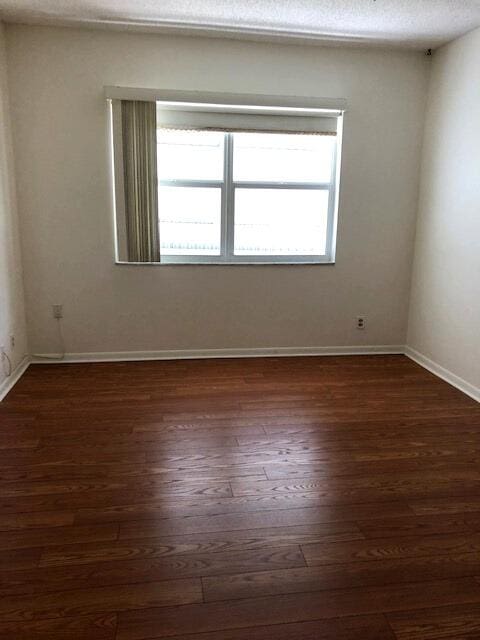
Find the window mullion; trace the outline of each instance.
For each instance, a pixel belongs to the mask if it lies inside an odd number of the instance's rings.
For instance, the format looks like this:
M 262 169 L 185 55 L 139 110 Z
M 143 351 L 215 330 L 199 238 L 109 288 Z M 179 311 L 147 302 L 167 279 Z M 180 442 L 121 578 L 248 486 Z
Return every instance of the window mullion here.
M 220 252 L 221 260 L 226 260 L 226 242 L 228 222 L 227 219 L 227 181 L 228 169 L 227 165 L 228 157 L 228 134 L 224 133 L 223 140 L 223 178 L 221 188 L 221 215 L 220 238 Z
M 232 260 L 234 253 L 234 195 L 233 172 L 233 133 L 227 133 L 225 140 L 225 224 L 225 255 L 228 260 Z
M 237 181 L 239 182 L 233 182 L 233 188 L 252 189 L 267 189 L 278 190 L 282 189 L 289 190 L 330 190 L 333 183 L 329 182 L 316 183 L 312 182 L 285 182 L 257 181 Z
M 218 180 L 169 180 L 163 179 L 158 181 L 158 186 L 175 187 L 184 188 L 182 187 L 215 188 L 222 187 L 224 181 Z

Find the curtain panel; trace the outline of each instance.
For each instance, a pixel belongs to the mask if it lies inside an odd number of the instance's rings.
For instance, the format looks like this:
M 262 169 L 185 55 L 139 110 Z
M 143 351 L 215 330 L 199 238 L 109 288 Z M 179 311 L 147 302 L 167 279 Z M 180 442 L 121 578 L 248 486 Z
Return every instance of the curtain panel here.
M 160 255 L 158 212 L 157 144 L 156 135 L 157 119 L 155 102 L 122 100 L 121 105 L 125 208 L 128 258 L 129 262 L 160 262 Z

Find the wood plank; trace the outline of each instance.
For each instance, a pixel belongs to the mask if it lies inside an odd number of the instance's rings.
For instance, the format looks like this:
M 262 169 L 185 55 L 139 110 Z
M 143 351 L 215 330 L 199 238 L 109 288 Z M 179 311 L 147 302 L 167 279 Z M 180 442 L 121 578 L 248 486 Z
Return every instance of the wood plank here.
M 417 515 L 450 514 L 473 512 L 480 514 L 480 496 L 476 495 L 469 496 L 467 495 L 459 495 L 457 499 L 445 498 L 432 499 L 409 501 L 409 505 L 413 512 Z
M 12 531 L 0 533 L 0 550 L 29 548 L 37 546 L 42 547 L 53 546 L 63 544 L 71 544 L 93 542 L 115 541 L 118 536 L 118 525 L 112 524 L 101 524 L 99 525 L 85 525 L 61 527 L 56 527 L 17 531 Z
M 435 580 L 478 576 L 480 571 L 480 553 L 470 553 L 461 555 L 444 555 L 384 560 L 376 562 L 368 561 L 305 567 L 249 573 L 240 573 L 219 577 L 204 577 L 202 581 L 205 601 L 232 600 L 242 598 L 249 598 L 282 594 L 307 592 L 358 587 L 388 585 L 404 583 L 424 582 L 426 577 Z
M 167 555 L 228 552 L 232 553 L 254 550 L 293 546 L 321 541 L 357 540 L 364 537 L 354 524 L 340 525 L 321 524 L 315 525 L 284 527 L 280 526 L 264 529 L 236 530 L 186 535 L 159 535 L 161 528 L 157 529 L 157 536 L 148 538 L 126 539 L 122 542 L 111 544 L 96 544 L 68 545 L 44 550 L 40 562 L 40 566 L 62 566 L 114 560 L 126 560 L 134 558 L 155 558 Z
M 314 566 L 361 560 L 381 561 L 385 559 L 446 555 L 455 555 L 480 552 L 480 535 L 451 535 L 417 536 L 341 542 L 334 544 L 324 544 L 320 543 L 302 546 L 302 550 L 309 566 Z
M 388 620 L 395 633 L 398 640 L 444 640 L 448 639 L 457 640 L 474 640 L 480 637 L 480 605 L 466 605 L 427 609 L 423 610 L 394 613 L 388 615 Z
M 173 482 L 151 488 L 143 488 L 103 490 L 86 489 L 82 491 L 70 493 L 57 493 L 9 497 L 0 497 L 0 511 L 7 513 L 80 509 L 92 507 L 107 507 L 111 505 L 117 505 L 148 502 L 170 497 L 187 497 L 201 499 L 207 499 L 213 497 L 227 497 L 231 496 L 230 484 L 225 482 L 179 483 Z
M 32 449 L 37 448 L 40 442 L 38 438 L 25 438 L 18 434 L 17 436 L 6 433 L 2 431 L 2 437 L 0 440 L 0 450 L 4 451 L 11 449 Z
M 274 480 L 290 478 L 310 478 L 344 476 L 376 475 L 385 474 L 405 475 L 412 471 L 416 472 L 423 471 L 428 473 L 440 470 L 451 471 L 461 471 L 478 470 L 480 463 L 480 456 L 458 455 L 453 462 L 447 455 L 439 458 L 420 459 L 381 460 L 358 462 L 342 461 L 344 462 L 326 460 L 318 463 L 307 464 L 288 462 L 264 465 L 265 474 L 269 480 Z
M 414 459 L 426 459 L 446 457 L 453 461 L 458 456 L 471 456 L 476 459 L 480 456 L 480 445 L 462 444 L 458 441 L 454 443 L 447 443 L 443 446 L 439 445 L 438 441 L 428 446 L 416 446 L 412 443 L 401 448 L 400 446 L 378 450 L 373 443 L 370 447 L 365 443 L 363 449 L 344 449 L 340 448 L 332 450 L 319 447 L 311 447 L 307 448 L 297 447 L 255 449 L 255 447 L 243 448 L 239 447 L 229 452 L 229 458 L 234 465 L 247 464 L 258 464 L 263 466 L 288 462 L 302 464 L 322 463 L 326 461 L 334 462 L 391 461 Z M 180 465 L 185 468 L 201 465 L 213 466 L 225 463 L 225 451 L 218 449 L 210 449 L 196 455 L 187 453 L 168 456 L 161 452 L 149 451 L 137 455 L 144 455 L 147 462 L 161 464 L 166 467 L 176 468 Z M 111 454 L 105 458 L 121 458 L 120 454 Z M 68 459 L 66 452 L 62 458 Z M 18 463 L 25 464 L 22 459 Z M 56 457 L 52 454 L 51 461 Z
M 0 489 L 0 499 L 13 497 L 18 498 L 33 496 L 46 496 L 72 494 L 72 498 L 78 494 L 88 493 L 101 494 L 106 491 L 112 494 L 140 491 L 153 492 L 160 497 L 192 495 L 210 495 L 231 496 L 231 490 L 228 482 L 196 482 L 181 480 L 169 480 L 155 475 L 129 479 L 92 479 L 76 481 L 60 480 L 48 482 L 28 482 L 6 483 Z
M 375 438 L 375 445 L 377 449 L 401 449 L 407 447 L 428 447 L 437 443 L 439 435 L 442 435 L 442 442 L 453 445 L 459 445 L 458 434 L 453 430 L 446 434 L 441 434 L 441 428 L 428 432 L 414 433 L 393 431 L 384 435 L 380 429 L 372 430 L 359 430 L 355 439 L 351 438 L 351 432 L 345 432 L 338 430 L 331 434 L 319 432 L 315 433 L 295 435 L 289 434 L 282 434 L 278 436 L 240 436 L 236 438 L 241 451 L 247 451 L 252 448 L 258 449 L 273 448 L 286 448 L 296 450 L 332 450 L 341 449 L 346 450 L 363 450 L 365 446 L 365 440 Z M 469 443 L 478 447 L 478 433 L 475 428 L 468 433 L 463 432 L 461 444 Z
M 314 491 L 326 501 L 344 501 L 359 502 L 377 499 L 407 496 L 414 494 L 426 495 L 462 493 L 473 492 L 480 490 L 480 473 L 477 469 L 462 472 L 436 473 L 412 473 L 405 477 L 397 476 L 392 478 L 390 474 L 364 477 L 337 477 L 327 487 L 324 478 L 314 479 L 306 478 L 295 481 L 285 480 L 261 480 L 257 481 L 239 480 L 232 481 L 231 485 L 234 496 L 263 495 L 274 493 L 310 492 Z
M 69 512 L 55 511 L 53 512 L 40 512 L 26 513 L 0 514 L 0 531 L 7 531 L 53 527 L 61 527 L 74 524 L 74 512 Z
M 0 638 L 20 640 L 115 640 L 117 621 L 116 613 L 97 616 L 67 617 L 54 619 L 14 622 L 0 622 Z
M 468 521 L 468 514 L 457 514 L 453 515 L 415 516 L 396 518 L 381 518 L 362 521 L 358 521 L 358 525 L 366 538 L 375 538 L 436 535 L 440 534 L 459 533 L 473 533 L 475 529 Z
M 384 617 L 380 615 L 376 616 L 358 616 L 327 620 L 317 620 L 306 622 L 268 626 L 243 628 L 235 630 L 226 630 L 196 634 L 191 634 L 171 637 L 171 640 L 246 640 L 297 640 L 395 640 L 392 632 Z
M 349 516 L 352 517 L 352 509 L 346 510 L 331 510 L 325 511 L 313 508 L 305 509 L 291 509 L 233 513 L 204 516 L 194 516 L 182 518 L 167 518 L 151 521 L 136 520 L 120 523 L 119 539 L 142 538 L 149 538 L 161 535 L 172 535 L 180 531 L 184 534 L 199 533 L 208 533 L 228 531 L 254 530 L 275 527 L 289 527 L 297 525 L 316 525 L 327 524 L 331 522 L 345 522 Z M 356 525 L 349 524 L 348 531 L 353 532 L 358 536 L 359 531 Z M 361 504 L 358 511 L 362 511 Z M 364 513 L 368 511 L 368 506 Z
M 251 426 L 241 426 L 237 427 L 233 426 L 206 426 L 203 424 L 192 423 L 180 424 L 170 424 L 163 422 L 138 424 L 134 425 L 132 432 L 135 434 L 150 434 L 150 437 L 157 437 L 158 433 L 164 434 L 186 436 L 190 434 L 197 436 L 205 436 L 224 435 L 227 431 L 230 436 L 235 436 L 251 435 L 260 436 L 266 434 L 264 427 L 259 425 Z
M 221 429 L 210 430 L 206 428 L 199 431 L 189 431 L 185 436 L 183 432 L 168 433 L 144 431 L 140 432 L 134 431 L 130 434 L 119 434 L 114 432 L 106 434 L 89 432 L 72 435 L 66 435 L 62 440 L 61 447 L 69 446 L 91 448 L 92 446 L 106 448 L 110 451 L 138 450 L 161 449 L 167 451 L 200 451 L 204 449 L 225 448 L 234 448 L 238 446 L 237 436 L 226 435 L 226 431 Z M 55 448 L 59 447 L 58 438 L 54 436 L 43 436 L 41 440 L 41 446 L 47 448 L 51 447 Z
M 293 425 L 286 424 L 266 425 L 264 429 L 267 435 L 323 434 L 324 432 L 331 433 L 353 433 L 358 434 L 370 432 L 370 438 L 378 432 L 392 436 L 396 431 L 406 434 L 416 435 L 425 433 L 450 434 L 461 432 L 478 433 L 479 418 L 475 413 L 453 419 L 449 416 L 445 417 L 425 415 L 420 417 L 416 412 L 412 411 L 399 418 L 387 414 L 361 421 L 355 420 L 349 421 L 323 421 L 317 424 Z M 385 386 L 381 393 L 382 398 L 389 398 L 389 391 Z M 419 391 L 422 395 L 426 393 L 425 386 Z M 237 435 L 257 435 L 245 433 Z M 333 404 L 332 400 L 328 401 Z
M 184 523 L 185 528 L 189 522 L 191 530 L 212 530 L 211 527 L 225 527 L 219 522 L 225 514 L 253 514 L 236 520 L 244 527 L 267 527 L 272 522 L 281 522 L 287 525 L 341 521 L 349 521 L 356 518 L 360 519 L 377 518 L 379 514 L 379 503 L 345 504 L 324 504 L 314 492 L 304 494 L 282 494 L 270 496 L 253 496 L 211 499 L 207 498 L 195 499 L 179 498 L 173 501 L 167 498 L 161 501 L 146 501 L 134 504 L 128 503 L 128 496 L 121 502 L 112 506 L 79 509 L 74 520 L 79 523 L 120 522 L 183 518 L 189 517 Z M 381 503 L 381 514 L 399 517 L 413 514 L 406 504 L 399 501 L 390 501 Z M 263 524 L 261 515 L 253 516 L 257 512 L 261 512 L 266 517 Z M 237 528 L 233 518 L 227 526 Z M 267 514 L 271 511 L 284 511 L 284 514 Z M 148 528 L 148 523 L 143 523 L 142 527 Z M 193 516 L 198 516 L 198 520 L 193 520 Z M 294 509 L 295 513 L 286 513 Z M 179 520 L 176 525 L 181 525 Z
M 35 568 L 38 566 L 42 551 L 41 547 L 31 547 L 33 548 L 23 549 L 3 550 L 0 554 L 0 573 L 15 570 L 30 569 Z
M 181 467 L 166 467 L 156 464 L 133 464 L 99 463 L 95 465 L 87 464 L 59 464 L 52 463 L 43 465 L 27 465 L 11 467 L 0 467 L 0 481 L 7 483 L 61 480 L 88 479 L 100 480 L 105 478 L 110 479 L 120 479 L 150 476 L 155 476 L 164 481 L 178 481 L 185 480 L 187 471 Z M 233 479 L 243 477 L 253 480 L 266 479 L 262 465 L 226 465 L 210 467 L 188 467 L 188 480 L 207 480 L 228 482 Z
M 76 563 L 76 558 L 63 556 L 55 562 L 42 561 L 38 569 L 4 572 L 0 577 L 0 594 L 22 594 L 92 588 L 102 586 L 152 582 L 184 578 L 224 575 L 233 572 L 247 572 L 305 566 L 304 558 L 298 546 L 284 546 L 279 548 L 263 547 L 249 549 L 246 542 L 245 549 L 238 549 L 234 546 L 194 553 L 186 547 L 158 547 L 136 548 L 130 547 L 131 554 L 122 556 L 119 548 L 97 549 L 97 556 L 90 550 L 90 557 L 84 553 Z
M 153 608 L 142 611 L 123 612 L 119 614 L 117 640 L 143 640 L 147 638 L 160 638 L 189 633 L 210 632 L 226 629 L 238 629 L 271 624 L 279 624 L 351 616 L 420 609 L 430 606 L 446 606 L 454 604 L 480 603 L 480 586 L 471 578 L 462 579 L 357 589 L 336 590 L 230 601 L 227 607 L 224 602 L 178 607 Z
M 40 620 L 46 619 L 79 616 L 87 616 L 98 613 L 165 607 L 190 603 L 197 603 L 202 601 L 202 591 L 200 581 L 192 579 L 175 580 L 74 590 L 34 595 L 6 596 L 0 599 L 0 621 L 9 621 Z
M 102 451 L 98 451 L 92 448 L 81 450 L 71 447 L 66 447 L 60 448 L 58 447 L 40 448 L 32 450 L 12 449 L 8 453 L 0 451 L 0 466 L 15 467 L 21 465 L 31 465 L 35 464 L 39 465 L 52 464 L 76 464 L 80 463 L 91 465 L 99 464 L 97 462 L 114 462 L 130 464 L 133 463 L 142 463 L 146 461 L 147 455 L 146 451 L 131 451 L 117 452 L 109 451 L 107 447 Z

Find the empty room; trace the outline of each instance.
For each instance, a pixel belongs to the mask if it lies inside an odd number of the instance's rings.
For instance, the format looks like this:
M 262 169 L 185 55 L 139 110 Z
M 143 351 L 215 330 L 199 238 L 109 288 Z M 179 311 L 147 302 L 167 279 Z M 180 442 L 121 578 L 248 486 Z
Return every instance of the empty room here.
M 480 2 L 467 0 L 0 0 L 0 640 L 478 640 L 480 636 Z

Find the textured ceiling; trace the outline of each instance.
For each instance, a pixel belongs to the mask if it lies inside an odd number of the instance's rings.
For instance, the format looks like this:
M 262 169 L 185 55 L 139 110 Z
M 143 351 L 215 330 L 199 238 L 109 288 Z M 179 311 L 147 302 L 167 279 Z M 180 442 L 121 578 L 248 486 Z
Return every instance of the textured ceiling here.
M 434 48 L 480 25 L 480 0 L 0 0 L 0 15 L 4 21 L 28 23 L 98 26 L 144 30 L 175 31 L 240 37 L 304 39 L 308 41 L 342 41 L 366 43 L 379 43 L 416 48 Z

